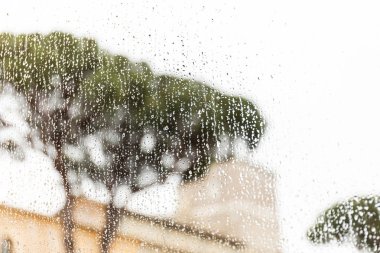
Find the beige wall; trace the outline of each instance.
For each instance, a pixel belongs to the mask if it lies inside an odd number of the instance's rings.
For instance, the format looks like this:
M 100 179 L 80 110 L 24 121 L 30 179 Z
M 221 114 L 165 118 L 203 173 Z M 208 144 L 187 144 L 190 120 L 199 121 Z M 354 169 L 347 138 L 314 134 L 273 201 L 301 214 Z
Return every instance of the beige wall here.
M 0 238 L 10 240 L 12 252 L 51 252 L 51 249 L 55 249 L 57 253 L 62 251 L 63 246 L 61 238 L 63 238 L 61 227 L 57 221 L 40 216 L 28 214 L 15 209 L 4 207 L 0 207 Z
M 157 218 L 143 216 L 126 212 L 122 218 L 118 230 L 118 235 L 110 248 L 113 253 L 124 252 L 191 252 L 195 253 L 232 252 L 240 251 L 258 253 L 279 253 L 279 230 L 276 206 L 275 178 L 271 172 L 264 169 L 237 162 L 233 162 L 225 164 L 217 164 L 211 167 L 209 175 L 202 181 L 181 186 L 179 208 L 173 220 L 161 220 Z M 0 239 L 9 239 L 12 243 L 12 252 L 37 252 L 41 253 L 50 252 L 64 253 L 63 238 L 63 230 L 59 217 L 46 217 L 7 207 L 0 206 Z M 76 252 L 87 253 L 99 253 L 99 234 L 105 223 L 105 206 L 101 204 L 82 198 L 75 198 L 74 203 L 73 217 L 76 224 L 74 232 L 74 244 Z M 214 239 L 204 235 L 218 235 Z
M 54 252 L 57 253 L 64 253 L 63 234 L 63 230 L 58 217 L 51 217 L 53 218 L 33 214 L 8 207 L 0 206 L 0 237 L 1 241 L 6 239 L 11 241 L 11 253 L 46 253 Z M 99 237 L 97 231 L 83 226 L 77 226 L 74 232 L 75 252 L 86 253 L 95 253 L 100 252 L 98 240 Z M 120 252 L 136 252 L 140 244 L 139 240 L 133 240 L 119 235 L 115 240 L 112 246 L 111 252 L 115 253 Z
M 175 219 L 195 227 L 238 238 L 244 241 L 246 245 L 244 252 L 259 252 L 272 253 L 279 252 L 280 244 L 280 236 L 276 203 L 276 183 L 274 175 L 272 172 L 257 166 L 251 166 L 245 163 L 236 161 L 222 164 L 215 164 L 210 167 L 209 173 L 202 182 L 192 183 L 181 188 L 179 209 L 176 214 Z

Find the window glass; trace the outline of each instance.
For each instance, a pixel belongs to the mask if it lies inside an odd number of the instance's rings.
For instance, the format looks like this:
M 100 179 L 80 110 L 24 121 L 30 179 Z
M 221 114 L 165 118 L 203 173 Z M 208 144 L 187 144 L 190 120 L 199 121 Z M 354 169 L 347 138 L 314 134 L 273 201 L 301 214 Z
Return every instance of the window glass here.
M 300 1 L 184 1 L 166 0 L 161 2 L 132 0 L 120 1 L 15 1 L 3 2 L 0 15 L 0 238 L 17 238 L 17 242 L 1 241 L 1 252 L 33 252 L 267 252 L 380 252 L 378 144 L 379 140 L 378 97 L 380 43 L 378 6 L 376 2 L 319 1 L 313 4 Z

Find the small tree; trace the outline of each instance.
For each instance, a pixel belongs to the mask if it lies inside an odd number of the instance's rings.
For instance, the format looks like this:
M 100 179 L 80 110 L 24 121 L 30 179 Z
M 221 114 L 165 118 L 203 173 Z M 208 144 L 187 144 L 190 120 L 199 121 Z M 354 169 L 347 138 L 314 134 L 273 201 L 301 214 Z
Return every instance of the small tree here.
M 343 242 L 351 240 L 358 249 L 365 249 L 371 252 L 380 253 L 380 213 L 379 209 L 380 205 L 380 197 L 376 196 L 371 196 L 369 197 L 355 197 L 344 202 L 335 205 L 324 212 L 318 219 L 315 225 L 309 229 L 307 235 L 309 240 L 315 243 L 326 243 L 332 241 Z
M 64 210 L 65 243 L 68 253 L 73 251 L 72 243 L 71 192 L 67 177 L 68 168 L 80 171 L 105 184 L 112 197 L 107 207 L 106 225 L 102 233 L 101 252 L 109 252 L 109 247 L 116 230 L 119 218 L 118 210 L 114 203 L 115 188 L 122 183 L 129 185 L 132 192 L 136 192 L 155 182 L 164 182 L 170 173 L 182 174 L 184 180 L 195 180 L 202 176 L 211 162 L 227 160 L 234 155 L 223 139 L 243 138 L 251 149 L 257 145 L 264 128 L 263 120 L 254 105 L 243 98 L 227 96 L 200 82 L 167 76 L 155 76 L 145 63 L 133 63 L 123 56 L 111 55 L 101 51 L 93 40 L 75 38 L 71 35 L 60 33 L 53 33 L 46 36 L 36 34 L 15 36 L 7 34 L 0 36 L 0 59 L 2 63 L 2 79 L 10 82 L 22 93 L 26 96 L 31 108 L 30 120 L 40 132 L 47 146 L 52 145 L 57 153 L 54 158 L 56 169 L 61 173 L 67 195 L 67 203 Z M 96 136 L 100 141 L 107 163 L 100 164 L 90 158 L 90 151 L 84 152 L 83 159 L 72 159 L 65 151 L 65 146 L 72 145 L 78 147 L 84 146 L 83 139 L 88 135 Z M 139 176 L 148 170 L 157 174 L 157 179 L 150 183 L 142 183 Z M 221 154 L 220 149 L 228 150 Z

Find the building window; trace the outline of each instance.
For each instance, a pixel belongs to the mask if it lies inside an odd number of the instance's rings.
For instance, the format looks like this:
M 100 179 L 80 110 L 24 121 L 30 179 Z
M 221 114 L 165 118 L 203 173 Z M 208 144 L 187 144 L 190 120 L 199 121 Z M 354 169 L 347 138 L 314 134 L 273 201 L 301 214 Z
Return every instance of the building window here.
M 7 239 L 3 239 L 5 240 L 2 240 L 1 245 L 1 253 L 11 253 L 11 241 Z

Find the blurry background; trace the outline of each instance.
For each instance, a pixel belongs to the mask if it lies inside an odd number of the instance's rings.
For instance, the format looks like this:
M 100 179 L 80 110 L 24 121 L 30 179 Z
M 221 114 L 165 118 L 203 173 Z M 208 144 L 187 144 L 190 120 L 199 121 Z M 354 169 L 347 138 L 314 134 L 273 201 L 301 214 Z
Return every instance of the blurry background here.
M 359 194 L 379 193 L 378 181 L 380 157 L 378 151 L 380 121 L 377 111 L 380 105 L 377 95 L 377 85 L 379 81 L 380 55 L 380 21 L 376 0 L 359 4 L 352 1 L 321 1 L 310 3 L 303 1 L 240 1 L 236 3 L 229 1 L 196 1 L 186 2 L 174 1 L 146 2 L 136 1 L 41 1 L 34 3 L 27 1 L 7 1 L 2 4 L 0 11 L 0 31 L 5 32 L 38 32 L 47 33 L 54 30 L 71 32 L 79 36 L 95 37 L 103 47 L 114 53 L 121 53 L 137 61 L 143 60 L 148 62 L 155 72 L 172 74 L 205 81 L 229 93 L 245 96 L 257 103 L 268 123 L 268 131 L 252 158 L 258 164 L 269 168 L 278 174 L 278 200 L 283 252 L 357 252 L 355 248 L 330 246 L 313 246 L 306 240 L 305 231 L 314 221 L 317 215 L 334 202 Z

